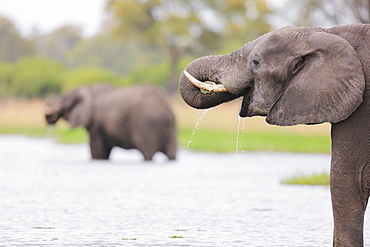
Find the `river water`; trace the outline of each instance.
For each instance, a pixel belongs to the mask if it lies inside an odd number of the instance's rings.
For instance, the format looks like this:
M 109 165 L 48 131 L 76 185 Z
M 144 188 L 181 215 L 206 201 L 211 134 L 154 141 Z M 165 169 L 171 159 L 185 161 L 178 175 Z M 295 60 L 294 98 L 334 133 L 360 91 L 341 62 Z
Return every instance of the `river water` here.
M 90 161 L 88 145 L 64 145 L 56 143 L 51 139 L 29 138 L 23 136 L 1 135 L 0 143 L 0 246 L 213 246 L 330 246 L 332 241 L 332 217 L 329 188 L 321 186 L 292 186 L 280 184 L 280 180 L 295 175 L 329 171 L 330 155 L 253 152 L 247 152 L 238 155 L 232 154 L 202 153 L 181 150 L 176 162 L 167 162 L 164 155 L 156 154 L 154 162 L 142 162 L 140 152 L 133 150 L 114 149 L 110 161 Z M 370 239 L 366 235 L 366 242 L 370 244 Z

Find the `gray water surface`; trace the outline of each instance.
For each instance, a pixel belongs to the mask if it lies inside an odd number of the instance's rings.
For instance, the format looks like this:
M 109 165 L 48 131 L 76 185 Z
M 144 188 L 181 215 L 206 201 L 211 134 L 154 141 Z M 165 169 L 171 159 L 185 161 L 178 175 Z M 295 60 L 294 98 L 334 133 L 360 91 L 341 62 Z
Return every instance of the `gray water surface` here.
M 0 143 L 0 246 L 213 246 L 330 246 L 332 239 L 332 217 L 329 188 L 321 186 L 295 186 L 281 185 L 279 180 L 295 175 L 329 171 L 330 155 L 315 155 L 283 153 L 247 152 L 242 155 L 180 151 L 176 162 L 167 162 L 165 156 L 157 153 L 154 162 L 143 162 L 140 153 L 134 150 L 113 149 L 111 161 L 90 161 L 88 145 L 68 145 L 56 144 L 54 140 L 1 135 Z

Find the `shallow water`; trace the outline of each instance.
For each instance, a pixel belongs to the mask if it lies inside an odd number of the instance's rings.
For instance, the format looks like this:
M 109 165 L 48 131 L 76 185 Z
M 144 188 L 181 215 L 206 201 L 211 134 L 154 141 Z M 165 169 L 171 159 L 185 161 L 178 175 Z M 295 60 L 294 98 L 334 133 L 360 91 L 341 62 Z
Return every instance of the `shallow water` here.
M 58 144 L 49 139 L 28 138 L 20 136 L 4 136 L 0 137 L 0 246 L 220 246 L 330 246 L 332 237 L 332 219 L 329 189 L 327 187 L 295 186 L 280 185 L 280 180 L 293 175 L 328 171 L 330 159 L 329 155 L 315 155 L 280 153 L 245 152 L 243 156 L 232 154 L 201 153 L 186 151 L 180 151 L 177 162 L 167 162 L 164 155 L 156 154 L 154 163 L 141 161 L 141 155 L 135 150 L 130 151 L 119 149 L 113 150 L 111 161 L 90 161 L 88 145 L 64 145 Z M 368 236 L 365 242 L 370 243 Z

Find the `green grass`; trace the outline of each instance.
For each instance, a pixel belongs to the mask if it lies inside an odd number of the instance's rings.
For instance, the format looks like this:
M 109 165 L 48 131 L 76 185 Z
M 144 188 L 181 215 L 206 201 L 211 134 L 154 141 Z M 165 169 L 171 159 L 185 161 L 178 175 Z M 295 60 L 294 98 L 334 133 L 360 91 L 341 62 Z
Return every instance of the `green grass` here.
M 321 185 L 328 186 L 329 184 L 329 177 L 327 173 L 322 173 L 320 174 L 315 174 L 308 176 L 303 176 L 305 175 L 299 176 L 297 176 L 283 180 L 280 182 L 283 184 L 288 184 L 307 185 Z
M 0 134 L 23 134 L 32 137 L 50 137 L 55 138 L 58 142 L 66 144 L 84 143 L 88 141 L 88 135 L 87 131 L 83 128 L 79 128 L 71 129 L 66 126 L 39 127 L 21 126 L 0 126 Z
M 0 133 L 3 134 L 22 134 L 33 137 L 44 137 L 46 134 L 46 128 L 37 127 L 23 126 L 2 126 L 4 125 L 0 126 Z
M 54 137 L 58 142 L 66 144 L 84 143 L 88 143 L 89 139 L 87 130 L 81 127 L 71 129 L 67 127 L 55 127 L 49 131 L 50 135 Z
M 314 153 L 329 153 L 331 146 L 330 136 L 296 134 L 273 132 L 247 132 L 243 134 L 240 133 L 238 139 L 238 145 L 236 139 L 237 133 L 233 131 L 205 130 L 196 130 L 194 135 L 192 135 L 193 130 L 189 129 L 182 129 L 179 133 L 179 141 L 181 146 L 186 147 L 190 140 L 189 149 L 217 152 L 235 152 L 238 146 L 237 150 L 258 151 L 291 152 Z

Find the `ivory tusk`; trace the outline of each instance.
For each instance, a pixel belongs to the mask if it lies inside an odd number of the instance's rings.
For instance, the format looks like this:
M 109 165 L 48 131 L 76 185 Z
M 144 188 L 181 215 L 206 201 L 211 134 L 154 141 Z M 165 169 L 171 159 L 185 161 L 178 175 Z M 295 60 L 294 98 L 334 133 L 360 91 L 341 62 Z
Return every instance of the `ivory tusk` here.
M 220 92 L 228 92 L 228 90 L 221 84 L 217 84 L 213 82 L 208 81 L 206 82 L 202 82 L 193 77 L 191 74 L 184 70 L 183 72 L 187 79 L 195 86 L 201 89 L 211 92 L 219 93 Z

